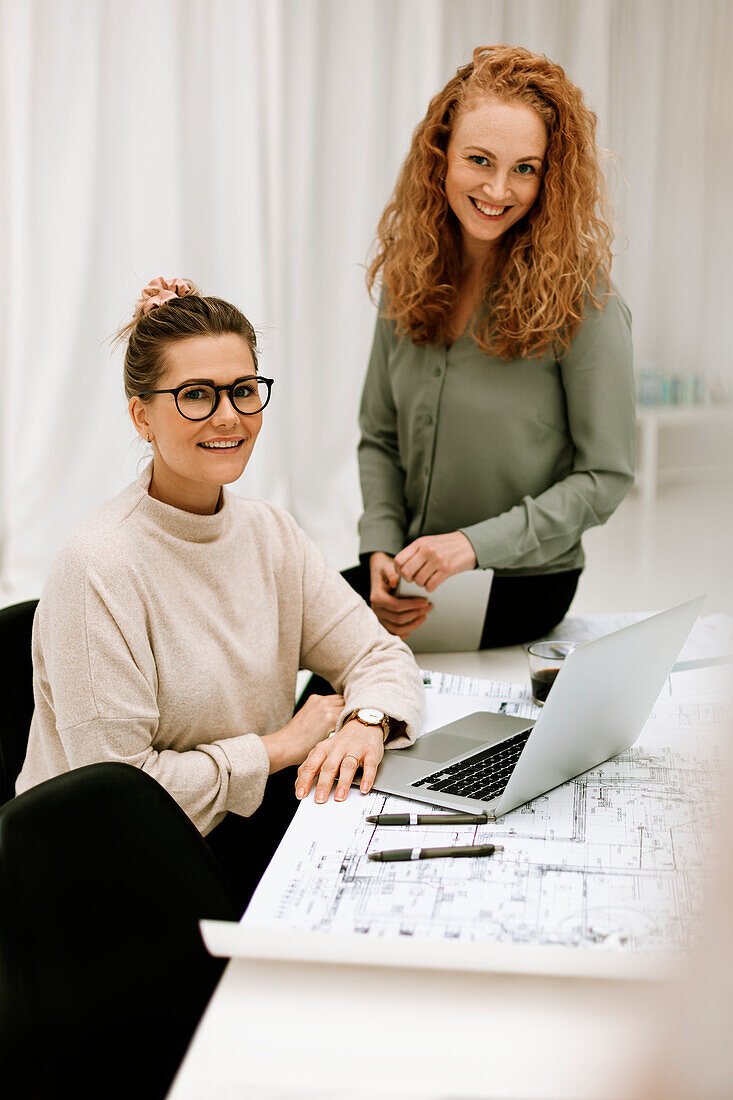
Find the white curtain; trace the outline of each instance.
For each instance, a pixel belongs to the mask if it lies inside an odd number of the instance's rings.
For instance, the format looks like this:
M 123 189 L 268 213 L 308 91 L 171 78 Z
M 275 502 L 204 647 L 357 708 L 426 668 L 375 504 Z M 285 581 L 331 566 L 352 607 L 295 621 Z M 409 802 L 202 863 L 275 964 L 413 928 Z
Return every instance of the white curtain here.
M 87 509 L 117 492 L 134 477 L 144 453 L 128 422 L 119 354 L 105 340 L 129 314 L 143 284 L 154 275 L 184 275 L 242 307 L 261 335 L 263 371 L 277 380 L 252 464 L 236 487 L 243 495 L 265 496 L 288 508 L 340 567 L 354 562 L 360 502 L 355 459 L 357 406 L 375 316 L 364 287 L 363 263 L 382 207 L 428 100 L 478 44 L 506 41 L 544 52 L 564 66 L 598 114 L 601 143 L 621 156 L 615 195 L 619 216 L 615 277 L 634 314 L 637 363 L 675 372 L 731 376 L 727 266 L 733 245 L 728 201 L 733 177 L 732 88 L 733 10 L 727 0 L 156 0 L 0 0 L 0 383 L 0 603 L 38 594 L 58 544 Z

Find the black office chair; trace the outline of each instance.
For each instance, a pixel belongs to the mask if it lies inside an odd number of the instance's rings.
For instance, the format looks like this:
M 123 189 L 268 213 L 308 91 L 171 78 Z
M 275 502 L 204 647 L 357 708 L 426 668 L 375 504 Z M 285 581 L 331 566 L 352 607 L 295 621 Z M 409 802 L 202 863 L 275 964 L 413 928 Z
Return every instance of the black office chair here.
M 16 780 L 25 758 L 29 729 L 34 707 L 32 676 L 31 637 L 33 619 L 38 600 L 31 600 L 0 609 L 0 651 L 3 655 L 3 674 L 4 678 L 2 716 L 0 720 L 0 806 L 12 798 L 14 794 Z
M 47 1100 L 62 1096 L 159 1100 L 165 1095 L 224 964 L 206 953 L 198 928 L 199 918 L 237 919 L 227 882 L 203 838 L 183 811 L 157 782 L 137 768 L 121 763 L 97 763 L 66 773 L 22 793 L 0 809 L 0 1090 L 4 1100 Z

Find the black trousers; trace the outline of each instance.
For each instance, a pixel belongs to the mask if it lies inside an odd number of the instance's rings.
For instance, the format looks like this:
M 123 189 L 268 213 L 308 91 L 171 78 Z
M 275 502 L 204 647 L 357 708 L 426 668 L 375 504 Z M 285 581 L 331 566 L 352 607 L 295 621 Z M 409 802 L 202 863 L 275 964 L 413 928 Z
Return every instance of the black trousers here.
M 263 802 L 251 816 L 247 818 L 231 813 L 204 838 L 215 856 L 230 883 L 241 916 L 291 821 L 298 804 L 294 791 L 297 767 L 288 767 L 268 777 Z
M 565 617 L 577 589 L 581 569 L 577 569 L 558 573 L 517 577 L 494 577 L 490 594 L 481 642 L 481 649 L 510 646 L 532 641 L 545 635 Z
M 569 608 L 576 591 L 581 570 L 577 569 L 558 573 L 517 577 L 494 577 L 482 634 L 481 649 L 511 646 L 541 638 L 563 619 Z M 349 584 L 369 603 L 370 577 L 368 564 L 361 564 L 341 572 Z M 299 707 L 310 694 L 332 694 L 334 689 L 323 678 L 313 675 L 297 703 Z

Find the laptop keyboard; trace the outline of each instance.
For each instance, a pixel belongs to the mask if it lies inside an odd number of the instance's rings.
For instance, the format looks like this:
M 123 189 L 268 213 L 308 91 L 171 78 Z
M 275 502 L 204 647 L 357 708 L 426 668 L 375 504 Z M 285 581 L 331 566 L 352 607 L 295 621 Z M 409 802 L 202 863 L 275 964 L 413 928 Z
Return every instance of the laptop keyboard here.
M 412 786 L 485 801 L 493 799 L 503 791 L 530 734 L 531 728 L 492 746 L 412 783 Z

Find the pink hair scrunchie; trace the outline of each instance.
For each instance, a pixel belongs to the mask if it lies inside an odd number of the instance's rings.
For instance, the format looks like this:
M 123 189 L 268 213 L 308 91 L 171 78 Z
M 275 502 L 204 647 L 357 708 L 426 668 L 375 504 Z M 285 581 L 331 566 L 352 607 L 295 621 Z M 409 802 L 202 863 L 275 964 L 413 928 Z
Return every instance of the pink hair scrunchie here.
M 143 314 L 147 314 L 153 309 L 159 307 L 172 298 L 183 297 L 196 293 L 194 289 L 186 280 L 179 278 L 166 279 L 162 277 L 158 277 L 151 280 L 144 288 L 141 295 L 136 304 Z

